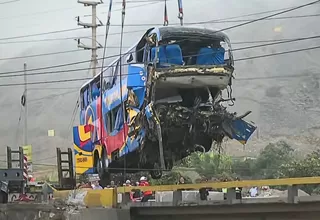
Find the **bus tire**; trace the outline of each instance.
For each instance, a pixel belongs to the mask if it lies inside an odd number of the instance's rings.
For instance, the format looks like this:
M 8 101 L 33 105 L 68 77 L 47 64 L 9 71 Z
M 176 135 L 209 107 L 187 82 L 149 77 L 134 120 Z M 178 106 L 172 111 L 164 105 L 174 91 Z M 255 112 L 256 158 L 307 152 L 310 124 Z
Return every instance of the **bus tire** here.
M 103 146 L 101 154 L 102 167 L 104 172 L 108 172 L 109 162 L 106 149 L 105 146 Z

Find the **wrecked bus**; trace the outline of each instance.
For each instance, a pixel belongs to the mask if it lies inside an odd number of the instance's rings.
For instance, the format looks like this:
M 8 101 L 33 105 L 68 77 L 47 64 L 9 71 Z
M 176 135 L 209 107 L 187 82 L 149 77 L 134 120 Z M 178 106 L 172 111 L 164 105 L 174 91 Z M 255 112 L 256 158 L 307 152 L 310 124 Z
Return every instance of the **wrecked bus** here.
M 200 28 L 178 27 L 150 28 L 137 43 L 103 70 L 103 84 L 100 85 L 101 73 L 84 85 L 80 91 L 81 100 L 80 105 L 80 125 L 73 128 L 74 148 L 77 174 L 99 173 L 100 178 L 107 179 L 110 173 L 119 172 L 136 172 L 142 170 L 148 170 L 153 178 L 160 178 L 163 170 L 170 170 L 177 162 L 196 151 L 209 151 L 213 143 L 221 143 L 224 137 L 235 139 L 244 145 L 257 127 L 243 120 L 250 112 L 239 116 L 235 113 L 229 113 L 223 103 L 234 100 L 231 96 L 226 99 L 222 98 L 222 92 L 232 86 L 232 80 L 234 69 L 234 65 L 230 41 L 224 33 Z M 122 73 L 121 78 L 119 71 L 122 67 Z M 100 95 L 102 88 L 102 101 Z

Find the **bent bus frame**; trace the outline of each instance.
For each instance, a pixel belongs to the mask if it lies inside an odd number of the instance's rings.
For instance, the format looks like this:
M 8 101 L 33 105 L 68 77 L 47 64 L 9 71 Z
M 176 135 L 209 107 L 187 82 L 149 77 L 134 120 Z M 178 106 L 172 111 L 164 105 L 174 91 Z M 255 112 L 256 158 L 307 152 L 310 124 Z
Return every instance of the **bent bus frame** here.
M 80 94 L 81 98 L 80 111 L 80 125 L 73 128 L 75 158 L 77 174 L 99 173 L 100 177 L 106 179 L 111 172 L 122 172 L 124 168 L 129 172 L 136 172 L 142 169 L 150 170 L 151 178 L 160 178 L 162 174 L 161 170 L 172 168 L 176 162 L 196 151 L 208 151 L 214 142 L 220 143 L 225 136 L 245 144 L 255 130 L 255 126 L 242 119 L 251 112 L 238 117 L 236 113 L 229 113 L 223 103 L 234 98 L 222 99 L 222 91 L 230 87 L 234 69 L 234 65 L 230 41 L 224 33 L 206 29 L 181 27 L 161 27 L 159 28 L 150 28 L 137 43 L 124 54 L 111 63 L 103 72 L 103 85 L 100 84 L 101 73 L 81 87 Z M 99 94 L 102 88 L 102 102 Z M 122 68 L 122 74 L 120 78 L 120 68 Z

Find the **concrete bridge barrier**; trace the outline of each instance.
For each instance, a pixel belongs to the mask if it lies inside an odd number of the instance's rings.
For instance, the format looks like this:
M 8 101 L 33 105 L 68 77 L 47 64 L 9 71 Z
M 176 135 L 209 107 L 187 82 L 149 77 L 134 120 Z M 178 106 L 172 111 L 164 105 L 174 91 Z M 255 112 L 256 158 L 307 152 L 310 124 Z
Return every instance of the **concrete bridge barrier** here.
M 3 220 L 66 220 L 63 210 L 59 210 L 52 206 L 53 205 L 35 204 L 1 204 L 0 207 L 0 219 Z

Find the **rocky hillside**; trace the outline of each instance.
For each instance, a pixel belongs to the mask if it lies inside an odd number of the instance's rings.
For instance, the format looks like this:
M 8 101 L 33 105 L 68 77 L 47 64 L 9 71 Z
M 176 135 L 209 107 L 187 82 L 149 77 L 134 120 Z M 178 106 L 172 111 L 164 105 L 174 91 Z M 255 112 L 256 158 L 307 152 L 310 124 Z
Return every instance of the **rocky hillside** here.
M 259 127 L 258 138 L 252 140 L 244 150 L 239 144 L 226 146 L 227 151 L 237 155 L 252 155 L 275 138 L 284 137 L 293 143 L 303 153 L 318 145 L 319 125 L 319 81 L 320 65 L 318 61 L 320 50 L 312 50 L 303 52 L 236 62 L 236 78 L 233 89 L 233 95 L 237 100 L 234 107 L 230 107 L 231 111 L 243 112 L 247 110 L 254 111 L 249 119 L 255 122 Z M 71 148 L 72 136 L 70 128 L 72 115 L 78 95 L 78 89 L 84 81 L 35 85 L 29 86 L 29 120 L 28 141 L 34 148 L 34 163 L 55 163 L 55 147 Z M 57 0 L 53 2 L 48 0 L 34 0 L 32 4 L 20 1 L 0 6 L 0 24 L 2 28 L 0 38 L 46 32 L 71 28 L 77 28 L 74 16 L 90 14 L 90 10 L 85 8 L 74 1 Z M 295 6 L 311 1 L 308 0 L 288 0 L 284 1 L 268 0 L 263 1 L 255 0 L 240 1 L 236 0 L 184 0 L 185 22 L 193 22 L 227 18 Z M 235 49 L 253 44 L 238 44 L 244 41 L 272 40 L 313 36 L 320 34 L 319 17 L 306 17 L 304 18 L 278 19 L 259 22 L 227 31 Z M 0 58 L 64 51 L 77 49 L 76 42 L 71 39 L 77 36 L 90 36 L 90 30 L 78 30 L 49 35 L 5 40 L 0 40 Z M 20 98 L 23 92 L 23 86 L 1 87 L 0 86 L 0 137 L 2 150 L 8 145 L 15 146 L 22 144 L 23 138 L 22 134 L 23 120 L 19 123 L 20 107 Z M 50 56 L 8 60 L 0 60 L 0 72 L 21 70 L 25 61 L 28 65 L 28 69 L 91 59 L 88 50 Z M 163 9 L 164 5 L 160 2 L 135 3 L 131 1 L 127 7 L 126 24 L 162 24 Z M 304 41 L 237 51 L 234 55 L 236 59 L 309 47 L 320 46 L 320 39 Z M 29 82 L 88 77 L 88 71 L 73 72 L 32 76 L 28 77 Z M 144 26 L 125 26 L 125 32 L 137 31 L 125 34 L 124 46 L 128 47 L 136 41 L 150 25 Z M 320 12 L 320 3 L 316 5 L 280 16 L 295 16 L 316 14 Z M 109 47 L 119 47 L 119 26 L 111 26 L 108 42 Z M 176 1 L 168 1 L 170 23 L 178 23 Z M 206 28 L 219 29 L 238 24 L 234 22 L 210 23 L 199 25 Z M 0 78 L 0 84 L 17 83 L 23 82 L 23 77 Z M 19 43 L 11 43 L 17 41 L 62 38 L 69 37 L 71 40 L 62 40 Z M 106 20 L 107 5 L 101 5 L 98 15 L 102 22 Z M 121 17 L 119 10 L 112 14 L 111 24 L 120 24 Z M 89 67 L 88 63 L 81 65 L 60 68 L 52 70 L 63 70 Z M 47 137 L 47 129 L 55 129 L 56 137 Z M 104 28 L 100 28 L 98 41 L 103 44 Z M 106 54 L 111 55 L 118 53 L 119 49 L 109 48 Z M 237 18 L 240 19 L 254 19 L 258 16 Z M 119 9 L 122 5 L 114 4 L 115 9 Z M 79 120 L 77 115 L 74 124 Z M 81 17 L 86 21 L 89 17 Z M 84 42 L 90 44 L 90 40 Z

